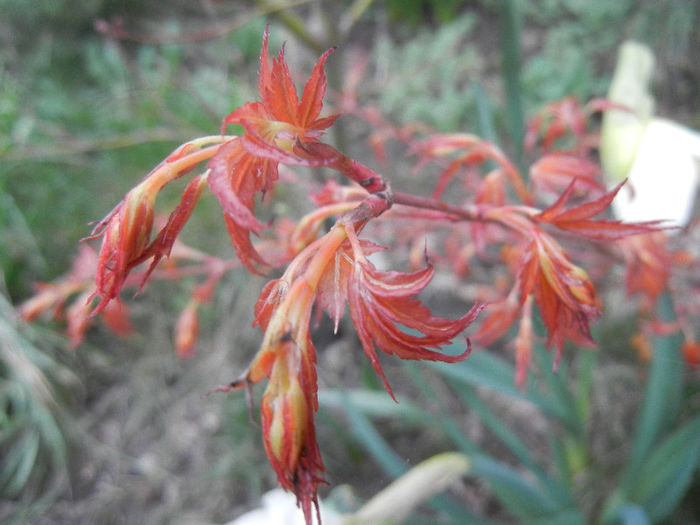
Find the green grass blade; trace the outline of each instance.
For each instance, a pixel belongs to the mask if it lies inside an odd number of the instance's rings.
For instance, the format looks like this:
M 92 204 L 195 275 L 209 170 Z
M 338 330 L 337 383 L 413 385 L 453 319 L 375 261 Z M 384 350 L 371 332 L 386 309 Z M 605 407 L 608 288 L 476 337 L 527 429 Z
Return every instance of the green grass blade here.
M 395 478 L 404 473 L 407 469 L 405 462 L 399 457 L 384 439 L 376 430 L 369 420 L 355 404 L 351 397 L 347 397 L 343 406 L 347 415 L 351 430 L 356 439 L 361 443 L 376 462 L 387 474 Z
M 368 452 L 385 473 L 394 478 L 398 478 L 408 470 L 407 465 L 376 430 L 371 422 L 359 408 L 355 406 L 354 401 L 348 396 L 344 405 L 353 435 Z M 451 498 L 444 494 L 432 496 L 428 502 L 429 506 L 439 512 L 447 514 L 458 521 L 472 516 L 476 523 L 477 518 Z
M 558 515 L 575 516 L 580 517 L 580 511 L 569 505 L 564 505 L 547 490 L 542 488 L 538 483 L 526 478 L 516 470 L 511 467 L 484 455 L 472 457 L 472 470 L 473 474 L 482 478 L 488 482 L 504 506 L 512 513 L 524 522 L 540 523 L 547 519 L 553 519 Z M 576 519 L 566 522 L 572 524 L 583 523 L 582 519 Z
M 18 443 L 19 447 L 17 451 L 19 455 L 18 461 L 12 478 L 6 487 L 5 490 L 8 495 L 14 495 L 19 494 L 26 484 L 36 463 L 39 451 L 40 437 L 38 433 L 32 433 L 27 435 L 25 439 Z
M 577 357 L 577 390 L 575 400 L 579 419 L 583 422 L 587 421 L 590 416 L 590 401 L 593 388 L 593 372 L 596 366 L 598 357 L 598 353 L 594 351 L 580 351 Z
M 639 419 L 636 427 L 635 438 L 622 482 L 623 490 L 629 491 L 637 481 L 639 472 L 647 461 L 651 451 L 664 431 L 672 426 L 678 414 L 682 391 L 683 360 L 681 354 L 681 335 L 677 333 L 654 338 L 653 353 Z M 670 296 L 666 294 L 659 299 L 657 307 L 657 314 L 662 321 L 672 321 L 675 317 Z
M 480 458 L 478 463 L 483 468 L 475 473 L 491 484 L 497 494 L 502 494 L 506 504 L 513 500 L 512 490 L 524 493 L 524 499 L 529 501 L 533 498 L 531 490 L 537 490 L 543 494 L 534 499 L 541 502 L 553 502 L 553 508 L 563 508 L 571 505 L 573 501 L 570 494 L 561 488 L 540 469 L 527 449 L 514 433 L 471 391 L 471 387 L 451 381 L 455 386 L 455 390 L 467 406 L 474 410 L 481 419 L 490 429 L 518 458 L 538 481 L 537 489 L 533 489 L 526 481 L 504 464 L 488 456 L 466 437 L 449 415 L 449 410 L 439 408 L 439 415 L 432 416 L 432 421 L 443 429 L 446 435 L 463 451 Z M 418 366 L 414 363 L 404 363 L 414 382 L 422 391 L 423 395 L 437 401 L 437 397 L 430 386 L 420 373 Z
M 560 438 L 553 432 L 549 432 L 547 437 L 549 442 L 549 454 L 557 475 L 557 478 L 562 486 L 566 490 L 572 490 L 573 486 L 572 481 L 572 475 L 567 455 L 567 452 L 565 440 Z
M 651 525 L 651 522 L 643 508 L 633 504 L 626 504 L 620 508 L 617 516 L 621 525 Z
M 481 420 L 494 434 L 517 458 L 526 467 L 531 470 L 539 470 L 532 455 L 525 445 L 513 431 L 495 414 L 491 410 L 474 392 L 464 387 L 458 390 L 458 394 L 467 406 L 468 406 L 478 415 Z
M 534 360 L 546 384 L 548 398 L 553 400 L 558 404 L 560 413 L 563 414 L 563 421 L 566 428 L 572 436 L 583 437 L 584 433 L 583 426 L 583 422 L 579 417 L 579 413 L 569 380 L 565 363 L 560 362 L 555 371 L 555 353 L 549 351 L 541 344 L 534 344 Z
M 411 424 L 423 424 L 428 416 L 427 412 L 410 401 L 402 399 L 400 403 L 395 402 L 388 393 L 382 390 L 356 389 L 341 390 L 337 389 L 321 390 L 318 395 L 320 405 L 327 408 L 345 408 L 349 399 L 354 408 L 369 417 L 388 417 L 397 418 Z
M 662 520 L 670 514 L 687 490 L 700 458 L 700 416 L 698 416 L 672 434 L 657 448 L 652 452 L 643 466 L 630 493 L 630 500 L 637 502 L 646 510 L 651 519 L 655 522 Z
M 437 370 L 447 377 L 466 385 L 485 387 L 495 392 L 530 401 L 540 408 L 544 413 L 553 417 L 565 424 L 570 424 L 570 416 L 556 398 L 548 398 L 539 393 L 531 380 L 527 389 L 523 390 L 516 387 L 514 383 L 515 371 L 513 367 L 504 360 L 486 352 L 474 352 L 464 361 L 456 363 L 427 363 L 425 364 Z
M 573 504 L 573 498 L 561 481 L 551 478 L 537 463 L 528 449 L 516 434 L 495 414 L 489 408 L 476 394 L 463 388 L 457 392 L 465 403 L 473 409 L 482 421 L 501 442 L 508 447 L 515 456 L 530 473 L 534 475 L 544 490 L 548 492 L 550 497 L 557 501 L 560 505 L 565 506 Z
M 570 508 L 550 516 L 544 517 L 537 517 L 536 519 L 528 520 L 523 520 L 523 525 L 585 525 L 586 521 L 584 516 L 578 509 Z
M 480 136 L 492 143 L 498 145 L 498 137 L 493 118 L 493 114 L 490 107 L 488 98 L 482 86 L 479 82 L 475 81 L 472 84 L 476 105 Z
M 442 403 L 440 398 L 434 391 L 425 379 L 421 373 L 417 363 L 407 361 L 403 363 L 410 375 L 415 385 L 418 386 L 421 392 L 426 399 L 430 399 L 437 404 L 437 412 L 432 412 L 429 416 L 431 423 L 441 427 L 446 436 L 464 453 L 469 455 L 481 452 L 477 446 L 473 443 L 469 439 L 459 427 L 458 423 L 451 417 L 449 409 Z

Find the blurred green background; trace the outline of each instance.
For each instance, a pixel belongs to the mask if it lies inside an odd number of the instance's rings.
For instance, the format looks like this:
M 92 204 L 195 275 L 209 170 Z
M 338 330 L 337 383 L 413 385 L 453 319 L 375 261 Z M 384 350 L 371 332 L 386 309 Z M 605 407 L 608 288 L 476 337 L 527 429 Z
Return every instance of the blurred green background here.
M 79 349 L 69 352 L 56 324 L 23 325 L 10 308 L 30 296 L 35 281 L 50 281 L 66 272 L 90 221 L 100 218 L 176 145 L 196 136 L 219 133 L 221 119 L 244 101 L 255 100 L 260 39 L 266 23 L 271 23 L 272 51 L 286 41 L 288 61 L 303 80 L 320 52 L 333 45 L 341 46 L 329 62 L 330 102 L 344 89 L 346 72 L 364 55 L 369 61 L 358 90 L 359 103 L 376 106 L 392 124 L 426 123 L 439 130 L 473 132 L 493 137 L 517 158 L 523 120 L 547 102 L 572 94 L 584 100 L 605 95 L 620 42 L 633 37 L 652 47 L 658 60 L 654 89 L 660 114 L 700 128 L 699 6 L 689 1 L 524 0 L 506 3 L 483 0 L 292 1 L 0 0 L 0 264 L 2 283 L 0 386 L 0 521 L 42 523 L 219 523 L 234 518 L 276 484 L 265 460 L 258 429 L 249 424 L 245 403 L 240 395 L 201 397 L 210 389 L 238 375 L 255 351 L 261 335 L 251 328 L 252 305 L 264 281 L 242 273 L 229 275 L 212 305 L 203 312 L 203 335 L 196 358 L 183 363 L 175 359 L 170 336 L 175 316 L 186 300 L 187 283 L 151 287 L 133 303 L 138 335 L 119 341 L 98 325 Z M 319 437 L 331 484 L 349 483 L 365 499 L 392 478 L 365 455 L 361 440 L 335 435 L 348 421 L 333 415 L 332 406 L 320 414 Z M 336 337 L 321 352 L 322 386 L 331 389 L 347 386 L 378 387 L 351 343 Z M 446 448 L 444 436 L 430 428 L 389 416 L 381 425 L 385 438 L 411 462 Z M 224 256 L 232 253 L 216 202 L 207 196 L 183 234 L 199 248 Z M 352 155 L 366 155 L 367 124 L 348 116 L 329 139 Z M 628 382 L 630 400 L 614 418 L 629 418 L 640 397 L 632 354 L 603 370 L 616 382 Z M 416 373 L 397 366 L 390 372 L 399 397 L 429 408 L 434 399 L 402 379 Z M 484 513 L 507 522 L 514 519 L 482 486 L 474 487 Z M 460 421 L 478 435 L 480 423 L 469 413 Z M 108 24 L 122 33 L 99 31 Z M 692 495 L 700 491 L 696 472 Z

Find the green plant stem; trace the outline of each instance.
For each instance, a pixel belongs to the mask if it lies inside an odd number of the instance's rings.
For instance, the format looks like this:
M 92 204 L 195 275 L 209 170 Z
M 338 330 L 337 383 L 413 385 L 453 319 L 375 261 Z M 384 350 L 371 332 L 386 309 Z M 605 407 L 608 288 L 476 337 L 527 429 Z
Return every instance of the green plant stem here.
M 502 57 L 502 73 L 507 99 L 507 114 L 516 162 L 521 173 L 525 173 L 523 162 L 524 119 L 522 105 L 522 91 L 520 75 L 521 60 L 520 55 L 520 27 L 518 11 L 515 0 L 504 0 L 498 3 L 500 7 L 500 38 Z

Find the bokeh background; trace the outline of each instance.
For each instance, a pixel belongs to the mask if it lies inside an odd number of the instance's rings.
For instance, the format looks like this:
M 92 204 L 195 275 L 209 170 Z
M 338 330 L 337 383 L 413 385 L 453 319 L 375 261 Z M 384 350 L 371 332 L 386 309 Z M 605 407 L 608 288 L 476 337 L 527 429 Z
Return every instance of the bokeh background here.
M 172 350 L 172 327 L 192 282 L 155 283 L 130 304 L 136 325 L 135 335 L 120 340 L 98 323 L 79 348 L 69 351 L 59 323 L 45 322 L 26 327 L 11 309 L 31 295 L 37 281 L 51 281 L 67 271 L 90 222 L 100 218 L 173 147 L 195 136 L 217 134 L 223 117 L 247 100 L 255 100 L 259 50 L 265 24 L 270 24 L 272 51 L 286 42 L 287 58 L 301 81 L 320 53 L 332 45 L 340 46 L 329 61 L 329 112 L 364 63 L 356 93 L 361 104 L 375 107 L 395 126 L 422 123 L 441 131 L 473 132 L 498 141 L 513 157 L 521 157 L 522 120 L 548 102 L 571 94 L 583 100 L 606 95 L 619 44 L 632 37 L 649 45 L 657 58 L 653 89 L 659 114 L 700 129 L 700 5 L 682 0 L 522 0 L 510 2 L 471 0 L 312 1 L 158 0 L 0 0 L 0 382 L 0 522 L 48 524 L 224 523 L 256 505 L 261 495 L 275 486 L 274 474 L 266 462 L 258 427 L 251 425 L 243 394 L 203 395 L 240 374 L 258 347 L 261 333 L 251 327 L 252 307 L 264 281 L 243 271 L 229 274 L 212 304 L 202 311 L 202 334 L 195 357 L 181 362 Z M 337 407 L 342 388 L 361 388 L 384 441 L 409 465 L 450 447 L 443 434 L 415 416 L 411 409 L 440 410 L 435 398 L 452 407 L 461 432 L 480 443 L 489 438 L 483 422 L 463 404 L 453 404 L 444 384 L 428 376 L 429 389 L 416 388 L 415 371 L 387 361 L 387 373 L 402 403 L 393 407 L 352 338 L 319 334 L 321 386 L 326 392 L 319 417 L 319 439 L 332 486 L 349 485 L 350 499 L 364 500 L 393 479 L 362 446 L 362 426 Z M 595 408 L 611 422 L 597 444 L 613 466 L 623 454 L 626 429 L 639 402 L 638 364 L 633 350 L 621 342 L 598 372 L 599 398 Z M 193 246 L 226 257 L 232 253 L 216 201 L 208 196 L 183 234 Z M 521 430 L 520 440 L 544 456 L 539 417 L 529 405 L 487 395 L 481 396 Z M 341 149 L 374 165 L 365 140 L 372 129 L 364 120 L 347 116 L 328 139 Z M 480 482 L 472 481 L 465 497 L 475 511 L 509 523 L 514 519 Z M 696 523 L 700 485 L 696 472 L 693 488 L 679 508 L 680 523 Z M 387 165 L 387 176 L 399 178 L 408 164 Z M 600 332 L 618 342 L 620 328 L 604 324 Z M 175 191 L 163 200 L 164 208 L 178 201 Z M 513 108 L 512 78 L 517 78 L 517 106 Z M 334 497 L 330 486 L 322 495 Z

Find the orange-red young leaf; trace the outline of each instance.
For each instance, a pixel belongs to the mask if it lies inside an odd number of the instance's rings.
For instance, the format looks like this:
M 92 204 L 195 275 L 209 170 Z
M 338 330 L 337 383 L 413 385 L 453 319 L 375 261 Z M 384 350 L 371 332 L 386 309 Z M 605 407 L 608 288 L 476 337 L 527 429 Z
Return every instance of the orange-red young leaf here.
M 575 179 L 578 190 L 596 195 L 604 192 L 604 187 L 598 179 L 600 172 L 600 166 L 591 160 L 580 156 L 558 153 L 551 153 L 545 155 L 532 164 L 530 168 L 530 180 L 532 184 L 549 192 L 558 194 L 569 186 Z
M 194 353 L 196 341 L 199 334 L 199 328 L 198 303 L 195 301 L 190 301 L 180 314 L 175 326 L 175 331 L 174 344 L 177 357 L 181 359 L 186 359 L 191 357 Z
M 693 340 L 685 340 L 682 346 L 683 355 L 688 365 L 693 369 L 697 369 L 700 365 L 700 342 Z
M 516 320 L 521 312 L 522 305 L 515 301 L 506 298 L 502 301 L 495 303 L 488 304 L 482 317 L 479 329 L 472 335 L 472 339 L 478 344 L 484 346 L 488 346 L 504 336 L 509 329 Z
M 674 262 L 673 254 L 667 249 L 668 237 L 661 232 L 653 234 L 635 236 L 625 239 L 618 245 L 621 249 L 626 260 L 625 282 L 628 295 L 640 294 L 645 298 L 647 307 L 651 308 L 663 290 L 667 288 Z
M 319 280 L 317 304 L 320 309 L 325 312 L 333 319 L 335 332 L 337 331 L 340 320 L 343 316 L 348 293 L 349 281 L 353 269 L 352 248 L 346 242 L 337 252 L 333 260 Z M 364 255 L 370 255 L 386 249 L 386 248 L 364 240 L 360 240 L 360 246 Z
M 134 265 L 151 258 L 152 261 L 147 271 L 144 273 L 139 290 L 141 289 L 150 276 L 152 272 L 163 257 L 169 257 L 174 243 L 177 237 L 191 215 L 197 203 L 206 182 L 205 177 L 201 175 L 194 178 L 189 182 L 184 191 L 180 201 L 168 218 L 166 223 L 159 232 L 140 257 L 134 261 Z
M 393 393 L 383 372 L 375 350 L 375 345 L 385 353 L 393 354 L 403 359 L 454 362 L 464 359 L 469 354 L 469 344 L 464 354 L 454 355 L 442 354 L 436 350 L 449 343 L 472 323 L 484 306 L 476 305 L 464 316 L 454 321 L 436 317 L 415 297 L 431 280 L 433 273 L 432 265 L 415 272 L 406 273 L 378 270 L 368 261 L 357 261 L 348 283 L 348 299 L 351 316 L 366 355 L 383 381 L 387 390 L 393 397 Z
M 603 219 L 593 220 L 592 218 L 601 213 L 608 207 L 624 183 L 620 184 L 613 189 L 594 200 L 568 209 L 564 209 L 566 202 L 574 190 L 576 180 L 573 180 L 559 198 L 550 206 L 538 214 L 533 216 L 533 220 L 551 224 L 561 229 L 582 237 L 596 240 L 607 241 L 620 239 L 628 236 L 658 231 L 660 227 L 658 221 L 654 221 L 642 223 L 624 223 L 620 221 Z
M 569 339 L 581 345 L 590 346 L 594 344 L 590 334 L 590 322 L 600 315 L 599 302 L 592 284 L 585 271 L 572 263 L 559 245 L 549 235 L 539 231 L 523 254 L 521 271 L 519 275 L 520 301 L 522 305 L 532 293 L 548 333 L 547 345 L 555 344 L 559 358 L 565 340 Z
M 559 101 L 547 105 L 528 125 L 525 137 L 525 148 L 529 151 L 533 149 L 541 136 L 542 149 L 549 152 L 554 146 L 557 140 L 570 132 L 577 138 L 579 142 L 583 140 L 586 130 L 588 114 L 581 106 L 575 97 L 567 97 Z
M 222 145 L 210 161 L 209 187 L 218 199 L 225 213 L 227 229 L 241 262 L 251 271 L 258 273 L 268 270 L 268 264 L 252 245 L 250 234 L 257 234 L 267 226 L 254 216 L 255 195 L 271 192 L 278 179 L 278 163 L 311 166 L 326 166 L 335 161 L 337 156 L 329 150 L 311 149 L 311 144 L 319 144 L 318 139 L 338 116 L 319 118 L 326 87 L 324 65 L 332 49 L 322 55 L 307 82 L 300 101 L 284 57 L 284 49 L 270 62 L 268 51 L 269 32 L 265 30 L 260 58 L 261 66 L 258 83 L 261 102 L 249 102 L 236 109 L 223 120 L 222 133 L 229 124 L 240 124 L 245 130 L 245 134 Z

